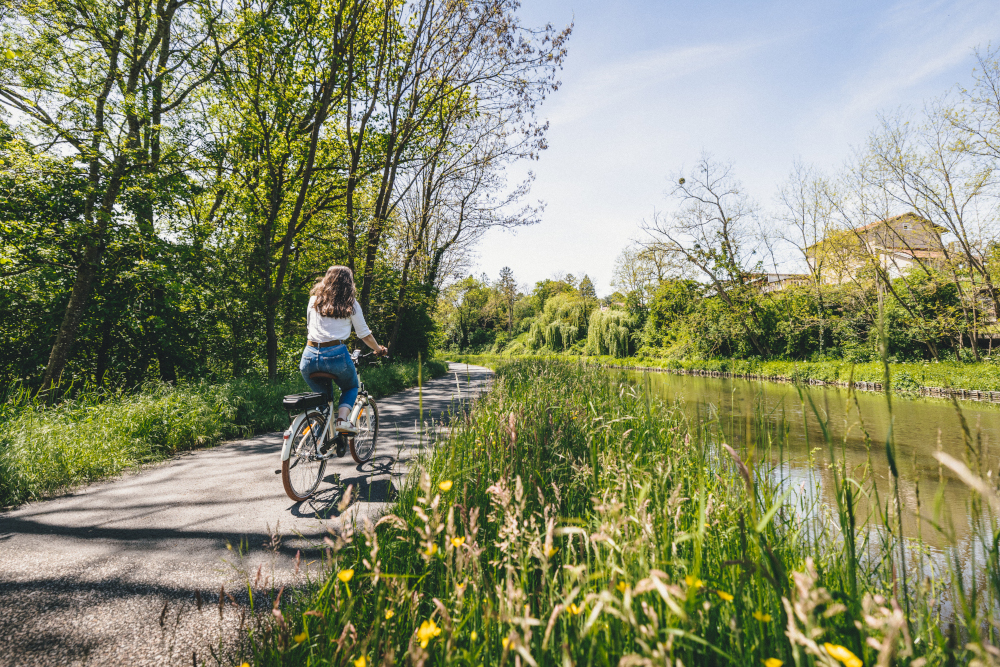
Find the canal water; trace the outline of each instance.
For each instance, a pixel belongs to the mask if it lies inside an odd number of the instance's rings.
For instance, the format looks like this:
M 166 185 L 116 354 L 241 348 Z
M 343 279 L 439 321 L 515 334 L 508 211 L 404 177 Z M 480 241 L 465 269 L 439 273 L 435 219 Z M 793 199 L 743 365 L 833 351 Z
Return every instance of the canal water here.
M 952 543 L 964 551 L 970 536 L 967 487 L 933 457 L 939 449 L 963 461 L 968 444 L 962 426 L 962 416 L 971 434 L 971 447 L 982 451 L 983 469 L 997 475 L 1000 450 L 1000 407 L 985 403 L 959 402 L 961 417 L 953 404 L 945 399 L 893 397 L 891 415 L 883 393 L 856 392 L 856 404 L 846 388 L 810 386 L 651 372 L 629 372 L 629 377 L 668 403 L 678 403 L 690 417 L 710 418 L 732 446 L 744 445 L 749 437 L 758 443 L 763 429 L 772 443 L 770 457 L 773 463 L 782 462 L 777 473 L 822 495 L 825 502 L 835 507 L 828 449 L 819 420 L 825 422 L 835 444 L 835 458 L 847 461 L 848 475 L 860 480 L 869 462 L 872 477 L 884 504 L 891 494 L 890 474 L 885 449 L 886 438 L 892 425 L 899 471 L 904 533 L 909 537 L 919 537 L 931 548 L 941 549 Z M 940 517 L 953 534 L 945 535 L 934 527 Z M 934 511 L 937 504 L 943 516 Z

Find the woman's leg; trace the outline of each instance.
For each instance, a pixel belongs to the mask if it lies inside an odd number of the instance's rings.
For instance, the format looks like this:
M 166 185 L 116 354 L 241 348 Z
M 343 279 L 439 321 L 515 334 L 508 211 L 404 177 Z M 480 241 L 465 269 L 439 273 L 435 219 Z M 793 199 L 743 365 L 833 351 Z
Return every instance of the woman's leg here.
M 359 382 L 355 367 L 345 346 L 338 346 L 339 353 L 335 358 L 332 365 L 336 367 L 336 371 L 329 371 L 336 375 L 336 382 L 341 391 L 338 410 L 338 417 L 347 420 L 358 395 Z

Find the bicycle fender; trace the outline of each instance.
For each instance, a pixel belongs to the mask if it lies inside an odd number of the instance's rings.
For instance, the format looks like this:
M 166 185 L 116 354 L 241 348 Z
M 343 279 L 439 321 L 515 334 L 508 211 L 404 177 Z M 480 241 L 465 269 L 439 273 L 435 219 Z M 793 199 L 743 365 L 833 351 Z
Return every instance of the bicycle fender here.
M 281 461 L 283 462 L 289 459 L 292 442 L 292 434 L 296 432 L 301 422 L 306 418 L 306 413 L 301 413 L 293 421 L 288 430 L 285 431 L 283 435 L 283 442 L 281 456 Z

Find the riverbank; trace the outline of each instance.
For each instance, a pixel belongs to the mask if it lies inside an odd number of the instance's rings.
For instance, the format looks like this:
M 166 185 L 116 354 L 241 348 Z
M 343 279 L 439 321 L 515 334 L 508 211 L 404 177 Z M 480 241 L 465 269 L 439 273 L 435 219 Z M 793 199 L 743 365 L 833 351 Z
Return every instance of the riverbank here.
M 321 575 L 301 590 L 285 591 L 266 627 L 251 629 L 249 662 L 258 666 L 297 664 L 505 664 L 700 665 L 861 664 L 966 664 L 994 641 L 992 613 L 1000 592 L 989 586 L 943 592 L 962 572 L 937 571 L 925 562 L 923 546 L 899 539 L 900 497 L 897 490 L 877 512 L 860 512 L 860 499 L 876 493 L 871 471 L 838 458 L 829 462 L 835 473 L 824 497 L 818 477 L 827 467 L 791 479 L 770 462 L 784 448 L 785 429 L 752 428 L 752 441 L 725 446 L 713 421 L 691 420 L 675 406 L 619 383 L 620 377 L 589 366 L 515 358 L 499 364 L 493 390 L 435 444 L 433 453 L 384 518 L 348 543 L 331 541 Z M 943 633 L 942 596 L 963 611 Z M 969 518 L 978 538 L 989 534 L 989 517 L 984 513 Z M 823 444 L 835 455 L 838 449 L 829 437 Z M 997 569 L 992 560 L 984 566 L 993 577 Z
M 2 407 L 0 423 L 0 508 L 56 495 L 71 487 L 114 476 L 136 466 L 162 460 L 183 451 L 212 446 L 227 439 L 286 429 L 289 415 L 281 406 L 282 396 L 308 390 L 297 372 L 273 382 L 254 377 L 245 377 L 218 384 L 181 382 L 177 386 L 152 382 L 135 391 L 86 390 L 52 407 L 39 403 L 26 394 L 11 397 Z M 417 362 L 364 367 L 361 378 L 376 399 L 418 384 Z M 433 359 L 423 365 L 423 378 L 438 377 L 447 372 L 447 363 Z
M 707 360 L 681 360 L 640 357 L 581 356 L 556 354 L 552 355 L 535 355 L 519 358 L 553 359 L 606 367 L 728 378 L 737 378 L 776 382 L 801 382 L 814 385 L 847 387 L 852 380 L 860 391 L 883 391 L 884 369 L 880 362 L 854 364 L 836 361 L 816 362 L 799 362 L 729 359 Z M 1000 365 L 985 363 L 962 364 L 951 361 L 935 363 L 890 363 L 890 377 L 895 392 L 901 394 L 1000 403 Z M 495 355 L 445 354 L 449 360 L 491 366 L 511 358 Z

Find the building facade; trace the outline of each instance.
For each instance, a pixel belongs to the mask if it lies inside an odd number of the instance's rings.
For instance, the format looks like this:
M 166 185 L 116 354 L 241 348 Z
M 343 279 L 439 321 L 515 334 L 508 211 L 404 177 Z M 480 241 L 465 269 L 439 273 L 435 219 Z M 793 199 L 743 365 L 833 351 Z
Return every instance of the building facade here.
M 822 241 L 807 248 L 806 253 L 810 268 L 817 273 L 824 284 L 839 284 L 852 280 L 861 271 L 874 264 L 878 266 L 891 278 L 899 277 L 910 270 L 921 266 L 938 269 L 942 266 L 946 257 L 941 237 L 945 229 L 912 213 L 907 213 L 851 230 L 839 231 L 829 235 Z

